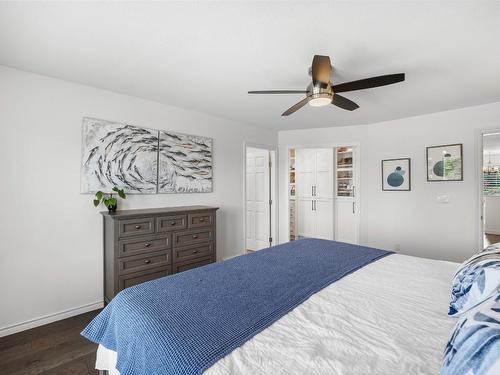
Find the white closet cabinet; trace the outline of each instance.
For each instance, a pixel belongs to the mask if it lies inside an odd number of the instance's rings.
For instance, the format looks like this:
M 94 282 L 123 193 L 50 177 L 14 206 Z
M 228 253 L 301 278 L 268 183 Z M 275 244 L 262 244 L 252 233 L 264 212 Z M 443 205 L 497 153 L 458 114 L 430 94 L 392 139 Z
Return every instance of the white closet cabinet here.
M 296 149 L 296 184 L 298 231 L 298 235 L 304 237 L 310 237 L 328 239 L 333 239 L 334 235 L 334 227 L 333 223 L 334 215 L 333 201 L 334 191 L 333 179 L 334 159 L 333 149 L 325 148 L 318 149 Z
M 335 237 L 336 241 L 359 244 L 359 199 L 356 187 L 359 181 L 358 178 L 357 148 L 353 146 L 336 147 L 336 174 L 335 178 L 336 182 L 335 211 Z
M 354 198 L 350 199 L 338 199 L 335 201 L 336 211 L 336 215 L 335 219 L 336 225 L 336 241 L 345 242 L 354 244 L 358 244 L 358 234 L 357 232 L 358 228 L 357 221 L 356 202 Z

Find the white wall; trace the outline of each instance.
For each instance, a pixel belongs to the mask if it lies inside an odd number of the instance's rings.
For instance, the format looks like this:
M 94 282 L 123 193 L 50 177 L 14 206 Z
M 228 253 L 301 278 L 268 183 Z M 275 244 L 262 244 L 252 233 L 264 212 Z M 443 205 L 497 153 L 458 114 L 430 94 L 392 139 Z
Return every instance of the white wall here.
M 287 146 L 308 147 L 360 143 L 360 215 L 360 242 L 365 245 L 394 250 L 400 247 L 400 252 L 423 257 L 456 261 L 462 261 L 476 251 L 479 230 L 478 197 L 479 192 L 475 166 L 475 155 L 480 160 L 480 151 L 475 152 L 478 129 L 500 128 L 500 103 L 487 105 L 368 125 L 279 132 L 280 156 L 280 217 L 287 217 L 287 172 L 286 164 Z M 426 146 L 430 146 L 451 143 L 464 143 L 464 182 L 426 182 Z M 381 187 L 381 159 L 411 157 L 412 190 L 408 192 L 382 192 Z M 287 239 L 288 221 L 280 219 L 280 239 Z M 437 197 L 441 194 L 448 194 L 451 201 L 447 204 L 437 203 Z
M 493 234 L 500 235 L 500 196 L 484 196 L 485 202 L 485 233 L 489 234 Z
M 80 195 L 80 158 L 82 117 L 87 116 L 129 123 L 141 126 L 214 137 L 214 193 L 205 194 L 154 195 L 131 196 L 122 204 L 122 208 L 155 207 L 198 204 L 219 206 L 217 221 L 218 258 L 222 259 L 243 253 L 243 168 L 244 142 L 275 145 L 277 141 L 276 132 L 244 126 L 234 122 L 85 86 L 7 68 L 0 66 L 0 158 L 1 166 L 0 183 L 1 211 L 0 238 L 0 335 L 58 318 L 65 315 L 49 316 L 64 312 L 70 315 L 94 308 L 102 301 L 102 224 L 98 210 L 93 207 L 91 195 Z M 48 316 L 47 319 L 17 327 L 13 325 Z

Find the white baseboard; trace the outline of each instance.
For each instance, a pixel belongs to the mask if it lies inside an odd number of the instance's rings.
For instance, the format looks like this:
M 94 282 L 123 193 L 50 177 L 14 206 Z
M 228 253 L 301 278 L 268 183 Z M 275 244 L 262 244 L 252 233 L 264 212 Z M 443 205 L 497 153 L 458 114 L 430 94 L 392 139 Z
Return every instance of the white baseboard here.
M 96 302 L 82 306 L 56 313 L 37 318 L 9 326 L 0 328 L 0 337 L 9 335 L 33 328 L 78 315 L 101 308 L 105 305 L 102 301 L 100 302 Z

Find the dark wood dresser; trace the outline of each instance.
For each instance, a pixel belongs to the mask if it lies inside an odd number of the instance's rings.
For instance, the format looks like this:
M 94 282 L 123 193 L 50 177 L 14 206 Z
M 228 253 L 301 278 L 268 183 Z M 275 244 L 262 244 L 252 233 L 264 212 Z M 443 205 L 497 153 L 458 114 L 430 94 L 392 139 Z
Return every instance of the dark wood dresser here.
M 104 224 L 104 292 L 105 302 L 109 303 L 118 292 L 133 285 L 175 273 L 202 266 L 216 261 L 216 213 L 217 207 L 199 206 L 185 206 L 180 207 L 126 210 L 117 211 L 114 213 L 102 212 Z

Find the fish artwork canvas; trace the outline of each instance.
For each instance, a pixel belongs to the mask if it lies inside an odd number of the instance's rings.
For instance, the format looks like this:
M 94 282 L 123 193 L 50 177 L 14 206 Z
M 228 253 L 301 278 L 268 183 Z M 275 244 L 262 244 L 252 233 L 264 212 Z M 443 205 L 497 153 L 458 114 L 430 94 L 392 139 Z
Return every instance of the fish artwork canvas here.
M 159 131 L 159 159 L 158 182 L 158 193 L 195 193 L 212 192 L 213 179 L 212 162 L 212 139 L 207 137 L 198 136 L 183 134 L 167 131 Z
M 126 193 L 153 194 L 157 193 L 158 149 L 158 130 L 148 129 L 120 123 L 86 117 L 83 119 L 82 136 L 81 193 L 94 193 L 98 191 L 110 192 L 114 186 L 122 187 Z

